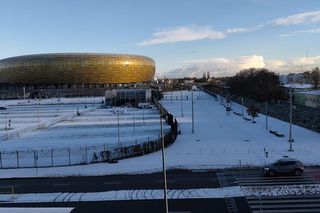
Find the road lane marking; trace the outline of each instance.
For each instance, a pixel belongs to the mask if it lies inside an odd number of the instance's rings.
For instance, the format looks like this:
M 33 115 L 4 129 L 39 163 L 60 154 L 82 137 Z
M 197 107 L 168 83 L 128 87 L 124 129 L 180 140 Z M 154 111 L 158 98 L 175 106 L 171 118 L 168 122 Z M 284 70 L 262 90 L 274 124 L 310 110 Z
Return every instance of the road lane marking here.
M 177 181 L 174 180 L 167 180 L 167 183 L 173 183 Z M 163 183 L 165 181 L 161 180 L 159 180 L 155 182 L 159 183 Z
M 112 185 L 121 184 L 121 182 L 105 182 L 102 184 L 107 185 Z
M 70 186 L 72 184 L 53 184 L 53 186 Z

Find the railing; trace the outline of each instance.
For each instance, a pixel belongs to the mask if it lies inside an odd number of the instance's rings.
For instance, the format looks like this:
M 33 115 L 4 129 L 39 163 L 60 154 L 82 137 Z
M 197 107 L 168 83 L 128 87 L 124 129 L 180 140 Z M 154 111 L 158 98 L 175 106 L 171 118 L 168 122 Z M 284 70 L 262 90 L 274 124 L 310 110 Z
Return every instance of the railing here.
M 130 141 L 122 142 L 119 144 L 107 144 L 84 146 L 43 149 L 26 150 L 4 151 L 0 151 L 0 169 L 13 168 L 30 168 L 49 167 L 66 166 L 86 164 L 102 162 L 115 162 L 121 159 L 133 157 L 155 152 L 161 149 L 162 142 L 160 134 L 153 137 L 146 137 Z M 177 122 L 175 118 L 163 108 L 159 101 L 155 100 L 155 104 L 158 109 L 162 108 L 163 112 L 167 114 L 166 121 L 170 126 L 170 130 L 166 129 L 164 132 L 164 143 L 166 147 L 174 142 L 177 136 L 178 131 L 177 126 Z M 160 121 L 160 114 L 159 116 L 159 123 Z

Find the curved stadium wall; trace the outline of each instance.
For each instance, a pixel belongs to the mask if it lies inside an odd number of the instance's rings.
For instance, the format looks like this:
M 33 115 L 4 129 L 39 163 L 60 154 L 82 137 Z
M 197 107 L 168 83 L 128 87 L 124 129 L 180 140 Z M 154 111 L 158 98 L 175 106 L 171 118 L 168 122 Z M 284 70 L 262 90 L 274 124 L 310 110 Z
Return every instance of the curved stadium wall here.
M 153 60 L 147 57 L 134 55 L 116 54 L 64 54 L 44 54 L 20 56 L 0 60 L 0 84 L 84 84 L 109 84 L 130 83 L 152 81 L 155 73 L 155 64 Z

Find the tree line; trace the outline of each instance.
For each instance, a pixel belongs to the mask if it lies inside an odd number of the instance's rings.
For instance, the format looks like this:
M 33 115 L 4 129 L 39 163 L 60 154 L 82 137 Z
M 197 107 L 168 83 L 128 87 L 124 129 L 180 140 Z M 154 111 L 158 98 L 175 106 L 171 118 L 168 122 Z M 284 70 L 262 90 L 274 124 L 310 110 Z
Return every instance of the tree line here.
M 286 97 L 285 91 L 281 88 L 278 75 L 266 69 L 259 69 L 252 68 L 246 69 L 241 71 L 234 76 L 229 78 L 227 81 L 227 85 L 229 86 L 232 93 L 236 95 L 244 97 L 248 97 L 262 102 L 274 100 L 285 99 Z

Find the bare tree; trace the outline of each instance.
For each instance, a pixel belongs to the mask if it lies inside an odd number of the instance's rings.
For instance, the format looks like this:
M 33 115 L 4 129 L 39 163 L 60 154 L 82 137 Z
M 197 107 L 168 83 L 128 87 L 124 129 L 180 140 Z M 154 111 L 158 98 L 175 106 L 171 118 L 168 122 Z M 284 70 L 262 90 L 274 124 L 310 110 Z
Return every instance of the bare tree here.
M 315 88 L 318 88 L 320 81 L 320 72 L 318 67 L 316 67 L 316 69 L 315 67 L 311 73 L 311 78 Z
M 248 108 L 247 111 L 248 115 L 252 117 L 252 122 L 255 123 L 254 119 L 257 117 L 258 117 L 258 113 L 260 112 L 259 108 L 256 107 L 256 106 L 252 106 Z

